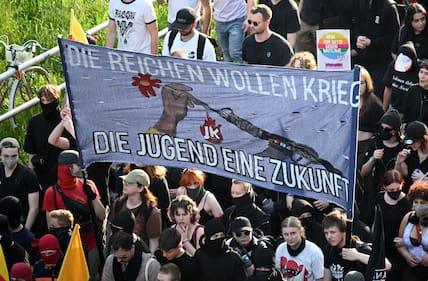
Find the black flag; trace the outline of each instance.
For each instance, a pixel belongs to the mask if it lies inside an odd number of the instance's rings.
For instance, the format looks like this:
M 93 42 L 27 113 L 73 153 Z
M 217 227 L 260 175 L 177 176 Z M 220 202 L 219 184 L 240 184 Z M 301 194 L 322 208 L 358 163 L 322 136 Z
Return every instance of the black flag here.
M 385 254 L 385 250 L 383 218 L 382 211 L 379 205 L 376 203 L 375 209 L 375 213 L 374 222 L 372 227 L 373 239 L 373 245 L 371 254 L 368 263 L 365 277 L 366 281 L 382 281 L 386 280 Z

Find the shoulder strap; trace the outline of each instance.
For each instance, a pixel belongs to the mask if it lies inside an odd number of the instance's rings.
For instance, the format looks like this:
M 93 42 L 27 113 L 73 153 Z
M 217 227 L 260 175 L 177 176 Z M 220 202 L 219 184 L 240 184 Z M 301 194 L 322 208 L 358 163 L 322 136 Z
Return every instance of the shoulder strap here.
M 150 257 L 146 263 L 145 268 L 144 274 L 145 276 L 145 281 L 149 281 L 148 274 L 150 264 L 155 260 L 151 257 Z
M 173 44 L 173 42 L 178 33 L 178 30 L 171 30 L 169 35 L 168 42 L 169 53 L 171 54 L 171 48 Z
M 206 37 L 206 36 L 201 33 L 200 33 L 198 38 L 197 53 L 197 58 L 198 60 L 202 60 L 204 52 L 205 43 L 207 38 Z

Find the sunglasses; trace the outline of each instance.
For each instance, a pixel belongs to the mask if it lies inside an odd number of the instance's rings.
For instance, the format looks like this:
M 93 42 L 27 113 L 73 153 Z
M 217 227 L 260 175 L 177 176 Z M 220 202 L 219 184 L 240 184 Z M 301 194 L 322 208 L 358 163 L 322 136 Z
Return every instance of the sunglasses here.
M 256 27 L 260 24 L 258 22 L 254 21 L 248 19 L 247 21 L 249 25 L 252 25 Z
M 241 237 L 242 235 L 249 236 L 251 233 L 251 231 L 247 231 L 249 230 L 245 231 L 235 233 L 235 234 L 237 237 Z

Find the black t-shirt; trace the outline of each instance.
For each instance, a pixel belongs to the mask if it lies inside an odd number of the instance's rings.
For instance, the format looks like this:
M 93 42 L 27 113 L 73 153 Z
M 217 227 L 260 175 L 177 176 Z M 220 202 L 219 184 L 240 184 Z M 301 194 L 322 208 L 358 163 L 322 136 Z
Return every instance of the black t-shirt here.
M 423 89 L 418 85 L 410 87 L 406 101 L 405 105 L 403 121 L 405 123 L 409 123 L 412 121 L 418 120 L 428 125 L 428 90 Z
M 301 19 L 306 23 L 310 25 L 318 25 L 320 21 L 321 13 L 321 9 L 320 0 L 305 0 L 301 10 L 300 15 Z
M 26 138 L 25 137 L 24 149 L 27 153 L 36 155 L 43 159 L 43 165 L 35 166 L 35 171 L 43 190 L 52 185 L 55 184 L 57 177 L 57 159 L 62 150 L 48 143 L 48 138 L 53 129 L 57 126 L 61 119 L 58 110 L 57 116 L 52 119 L 47 119 L 45 115 L 41 113 L 31 118 L 28 124 Z M 75 146 L 74 140 L 68 132 L 64 130 L 63 136 L 68 138 L 71 144 L 71 147 Z
M 179 268 L 181 273 L 181 280 L 192 281 L 196 281 L 201 280 L 200 278 L 201 274 L 200 269 L 196 260 L 192 257 L 185 253 L 180 257 L 176 258 L 172 260 L 169 260 L 165 258 L 160 250 L 155 251 L 155 255 L 160 264 L 163 265 L 168 263 L 172 263 L 176 264 Z
M 379 128 L 378 122 L 384 113 L 382 106 L 379 101 L 374 101 L 371 106 L 364 114 L 359 116 L 359 130 L 365 132 L 370 132 L 374 133 L 378 132 Z
M 388 67 L 382 81 L 385 86 L 391 88 L 392 92 L 391 100 L 390 104 L 401 113 L 405 112 L 404 111 L 405 101 L 407 97 L 408 92 L 411 86 L 418 84 L 418 70 L 415 66 L 412 71 L 408 72 L 399 72 L 394 70 L 394 60 Z
M 258 4 L 265 4 L 271 8 L 272 12 L 272 16 L 269 27 L 271 30 L 279 34 L 285 38 L 287 38 L 287 33 L 295 33 L 300 30 L 300 22 L 298 14 L 298 9 L 296 3 L 292 0 L 283 0 L 276 4 L 273 4 L 271 0 L 260 0 Z
M 289 43 L 282 36 L 278 34 L 273 32 L 269 38 L 263 42 L 256 42 L 254 34 L 247 37 L 244 41 L 242 50 L 243 52 L 243 60 L 251 64 L 267 65 L 280 66 L 285 66 L 290 61 L 293 51 Z
M 4 165 L 0 162 L 0 198 L 3 198 L 7 196 L 15 196 L 20 200 L 23 212 L 24 218 L 28 213 L 29 208 L 28 201 L 28 194 L 40 191 L 40 186 L 37 178 L 33 171 L 27 167 L 20 164 L 18 164 L 10 177 L 6 178 L 5 174 Z
M 417 151 L 412 150 L 409 156 L 406 158 L 405 163 L 407 164 L 408 170 L 408 174 L 405 178 L 405 184 L 404 191 L 406 194 L 408 190 L 413 183 L 413 181 L 411 177 L 412 174 L 415 169 L 420 169 L 424 174 L 428 172 L 428 158 L 427 158 L 423 161 L 420 163 L 419 157 Z
M 327 245 L 324 252 L 324 268 L 329 269 L 331 273 L 332 281 L 342 281 L 345 275 L 350 271 L 355 270 L 364 273 L 366 269 L 366 265 L 358 261 L 348 261 L 343 259 L 341 254 L 342 248 L 334 247 Z M 351 245 L 355 245 L 358 252 L 370 255 L 371 249 L 368 245 L 359 241 L 358 242 L 354 239 L 351 240 Z
M 389 147 L 385 146 L 382 140 L 377 137 L 373 143 L 373 147 L 371 147 L 365 156 L 364 163 L 368 161 L 372 156 L 375 150 L 379 149 L 383 149 L 384 153 L 382 158 L 376 161 L 374 168 L 374 174 L 375 184 L 379 184 L 383 182 L 383 177 L 386 171 L 389 170 L 394 169 L 397 155 L 405 146 L 400 142 L 394 147 Z
M 391 257 L 395 255 L 399 255 L 393 239 L 398 236 L 398 233 L 401 221 L 405 214 L 411 210 L 411 206 L 409 202 L 405 196 L 395 205 L 390 205 L 385 202 L 384 197 L 384 191 L 378 194 L 378 201 L 380 206 L 382 210 L 385 239 L 385 245 L 386 257 Z
M 198 280 L 205 281 L 241 281 L 245 279 L 245 273 L 242 261 L 240 257 L 236 252 L 228 250 L 227 252 L 219 255 L 213 256 L 207 254 L 204 249 L 200 248 L 195 252 L 195 257 L 202 272 L 201 278 Z

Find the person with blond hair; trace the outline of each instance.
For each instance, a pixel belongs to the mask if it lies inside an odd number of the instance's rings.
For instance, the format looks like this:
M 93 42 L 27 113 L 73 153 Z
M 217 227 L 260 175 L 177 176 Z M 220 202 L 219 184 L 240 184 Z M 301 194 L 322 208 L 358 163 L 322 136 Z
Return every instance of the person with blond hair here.
M 306 239 L 305 234 L 305 230 L 300 220 L 297 217 L 291 216 L 283 220 L 281 224 L 282 236 L 284 238 L 284 242 L 278 246 L 275 256 L 276 266 L 286 278 L 302 278 L 298 280 L 306 280 L 310 281 L 319 280 L 323 280 L 324 274 L 324 256 L 320 248 L 314 243 Z

